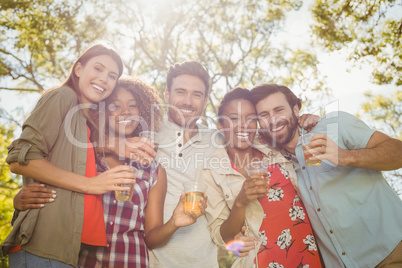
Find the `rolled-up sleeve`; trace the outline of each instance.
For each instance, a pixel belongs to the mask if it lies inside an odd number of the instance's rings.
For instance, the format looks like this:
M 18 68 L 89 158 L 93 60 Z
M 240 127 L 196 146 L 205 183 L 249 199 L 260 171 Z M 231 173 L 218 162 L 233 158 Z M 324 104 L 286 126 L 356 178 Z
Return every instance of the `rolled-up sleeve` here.
M 227 204 L 220 186 L 216 182 L 210 170 L 202 170 L 200 176 L 208 186 L 206 193 L 208 198 L 207 201 L 206 217 L 208 222 L 208 228 L 211 234 L 212 239 L 218 246 L 225 247 L 225 243 L 222 238 L 220 232 L 220 228 L 222 224 L 229 216 L 230 210 Z
M 6 159 L 7 163 L 17 162 L 22 165 L 26 165 L 30 160 L 46 158 L 50 152 L 59 135 L 60 128 L 67 113 L 73 106 L 78 104 L 76 95 L 69 87 L 61 87 L 43 95 L 30 115 L 24 123 L 22 128 L 22 132 L 19 138 L 13 141 L 9 147 L 8 145 L 8 155 Z

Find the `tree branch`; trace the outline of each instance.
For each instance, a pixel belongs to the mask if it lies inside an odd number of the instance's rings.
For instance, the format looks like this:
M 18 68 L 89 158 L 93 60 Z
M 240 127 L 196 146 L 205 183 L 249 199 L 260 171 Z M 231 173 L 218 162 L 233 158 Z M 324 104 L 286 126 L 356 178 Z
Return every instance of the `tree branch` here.
M 20 88 L 16 87 L 12 88 L 6 87 L 0 87 L 0 90 L 8 90 L 12 91 L 27 92 L 35 92 L 39 93 L 42 92 L 38 89 L 28 88 Z

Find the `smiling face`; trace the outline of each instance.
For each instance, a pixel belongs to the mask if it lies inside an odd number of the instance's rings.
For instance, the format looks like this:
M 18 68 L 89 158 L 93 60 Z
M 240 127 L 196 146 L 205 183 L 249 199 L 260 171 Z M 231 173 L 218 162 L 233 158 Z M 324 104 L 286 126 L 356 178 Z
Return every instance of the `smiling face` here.
M 270 144 L 283 146 L 291 142 L 297 135 L 299 109 L 296 104 L 295 107 L 291 108 L 284 94 L 279 92 L 270 95 L 256 104 L 256 108 L 258 115 L 258 119 L 261 129 L 261 134 Z
M 78 62 L 74 69 L 75 74 L 79 77 L 79 81 L 78 85 L 80 93 L 80 103 L 96 103 L 103 100 L 111 94 L 116 84 L 118 78 L 119 70 L 118 64 L 116 62 L 111 56 L 104 54 L 100 55 L 92 58 L 84 65 Z
M 208 96 L 205 95 L 207 90 L 202 80 L 198 77 L 186 74 L 182 74 L 173 79 L 171 89 L 170 91 L 166 90 L 165 93 L 165 99 L 169 105 L 168 112 L 168 120 L 182 127 L 191 129 L 195 128 L 195 125 L 208 101 Z
M 108 112 L 108 116 L 109 126 L 110 130 L 115 132 L 118 136 L 130 136 L 134 132 L 138 125 L 139 121 L 139 111 L 136 99 L 132 93 L 124 88 L 119 87 L 111 98 L 111 103 L 107 106 Z
M 257 115 L 254 106 L 250 101 L 242 99 L 236 99 L 231 101 L 224 107 L 222 115 L 222 119 L 219 124 L 219 129 L 224 135 L 225 139 L 225 143 L 229 146 L 234 147 L 238 149 L 247 149 L 253 142 L 256 134 L 257 126 Z

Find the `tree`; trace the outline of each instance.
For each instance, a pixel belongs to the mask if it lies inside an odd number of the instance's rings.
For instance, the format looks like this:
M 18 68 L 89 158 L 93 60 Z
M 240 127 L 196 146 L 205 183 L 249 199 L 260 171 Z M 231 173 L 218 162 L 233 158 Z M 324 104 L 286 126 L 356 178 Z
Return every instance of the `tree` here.
M 402 34 L 401 4 L 394 0 L 361 1 L 355 0 L 331 0 L 327 1 L 321 0 L 315 0 L 312 10 L 312 15 L 315 22 L 312 26 L 314 42 L 328 51 L 345 50 L 349 51 L 349 61 L 356 65 L 366 63 L 373 66 L 371 81 L 376 84 L 398 86 L 402 86 L 402 46 L 401 42 Z M 402 106 L 402 92 L 398 89 L 391 98 L 380 95 L 375 96 L 368 92 L 364 95 L 369 99 L 362 106 L 364 114 L 362 117 L 375 128 L 381 130 L 391 136 L 402 140 L 401 118 Z M 402 169 L 384 173 L 390 184 L 402 198 L 402 187 L 401 183 Z
M 0 83 L 0 90 L 11 90 L 25 92 L 35 92 L 42 93 L 48 88 L 60 83 L 67 76 L 68 70 L 71 66 L 72 56 L 76 56 L 86 48 L 88 43 L 100 37 L 104 31 L 104 25 L 99 22 L 98 18 L 94 18 L 83 12 L 84 0 L 63 1 L 43 0 L 36 0 L 32 1 L 3 1 L 0 5 Z
M 377 129 L 378 127 L 384 132 L 389 134 L 389 135 L 402 140 L 402 90 L 397 90 L 389 97 L 384 96 L 380 94 L 375 96 L 369 91 L 365 93 L 365 97 L 369 100 L 361 105 L 364 112 L 368 117 L 370 121 L 375 122 Z
M 372 126 L 374 128 L 378 129 L 387 134 L 398 139 L 402 140 L 402 90 L 397 90 L 392 96 L 386 97 L 380 94 L 375 96 L 370 92 L 366 92 L 365 95 L 368 100 L 361 105 L 364 115 L 360 115 L 360 117 L 368 118 L 367 120 Z M 384 173 L 390 185 L 394 188 L 402 199 L 402 169 L 391 171 Z
M 401 3 L 395 0 L 386 0 L 368 1 L 348 0 L 344 1 L 338 0 L 316 0 L 312 8 L 312 14 L 315 22 L 312 26 L 313 33 L 315 38 L 315 43 L 329 51 L 345 49 L 350 50 L 349 60 L 355 63 L 366 63 L 374 66 L 372 73 L 372 81 L 377 84 L 383 85 L 387 84 L 401 86 L 402 84 L 402 46 L 401 42 L 402 34 Z
M 20 181 L 17 176 L 12 176 L 8 165 L 5 161 L 7 154 L 7 147 L 11 142 L 13 138 L 14 126 L 8 126 L 0 125 L 0 203 L 2 204 L 0 207 L 0 241 L 2 242 L 6 237 L 11 230 L 10 222 L 14 211 L 12 202 L 15 195 L 20 186 Z M 0 267 L 8 267 L 7 262 L 7 258 L 0 255 Z
M 308 90 L 326 94 L 328 90 L 324 82 L 325 78 L 321 76 L 317 68 L 318 60 L 311 51 L 293 50 L 276 40 L 276 36 L 282 30 L 287 11 L 300 8 L 302 2 L 298 0 L 268 1 L 252 0 L 248 1 L 228 0 L 188 1 L 183 0 L 161 1 L 155 6 L 146 5 L 141 1 L 126 1 L 118 0 L 113 2 L 118 11 L 108 18 L 108 23 L 111 27 L 111 32 L 115 34 L 115 42 L 124 45 L 121 49 L 126 57 L 125 64 L 129 72 L 138 75 L 147 80 L 162 92 L 165 88 L 166 71 L 169 65 L 186 60 L 197 60 L 209 69 L 211 76 L 211 84 L 210 103 L 208 109 L 209 114 L 214 115 L 217 111 L 217 105 L 222 97 L 228 90 L 237 86 L 246 87 L 264 82 L 284 84 L 296 90 L 303 98 Z
M 216 115 L 217 103 L 228 90 L 237 86 L 248 86 L 264 82 L 285 84 L 298 92 L 299 96 L 304 97 L 309 90 L 325 94 L 329 91 L 317 68 L 318 60 L 313 52 L 287 48 L 285 43 L 278 43 L 276 37 L 283 27 L 287 11 L 296 10 L 302 5 L 301 0 L 265 1 L 252 0 L 248 1 L 228 0 L 188 1 L 183 0 L 165 1 L 157 1 L 155 7 L 141 0 L 92 1 L 76 0 L 72 2 L 45 0 L 35 0 L 30 2 L 8 1 L 0 5 L 0 29 L 2 38 L 0 48 L 0 89 L 34 92 L 42 92 L 46 89 L 60 83 L 66 76 L 73 60 L 90 42 L 100 38 L 105 38 L 112 42 L 125 59 L 126 73 L 140 76 L 163 92 L 167 67 L 173 63 L 191 59 L 197 60 L 207 67 L 212 75 L 211 82 L 212 88 L 208 110 L 209 115 Z

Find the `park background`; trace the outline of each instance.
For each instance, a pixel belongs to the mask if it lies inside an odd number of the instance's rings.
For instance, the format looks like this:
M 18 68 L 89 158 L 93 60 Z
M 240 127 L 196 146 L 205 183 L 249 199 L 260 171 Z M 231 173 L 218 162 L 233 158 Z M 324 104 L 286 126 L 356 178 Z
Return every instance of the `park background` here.
M 208 69 L 211 76 L 211 87 L 210 100 L 204 116 L 211 119 L 204 122 L 214 128 L 214 120 L 220 100 L 227 91 L 237 86 L 249 88 L 264 82 L 283 84 L 292 89 L 305 102 L 303 112 L 316 112 L 325 106 L 328 110 L 343 110 L 359 116 L 370 126 L 402 140 L 402 44 L 402 1 L 375 0 L 371 1 L 347 0 L 248 0 L 112 0 L 36 0 L 30 1 L 0 0 L 0 222 L 0 241 L 3 241 L 10 229 L 10 221 L 12 214 L 12 198 L 21 185 L 21 178 L 11 174 L 5 160 L 7 153 L 6 148 L 21 131 L 21 125 L 44 91 L 63 82 L 74 60 L 94 41 L 103 40 L 111 43 L 121 53 L 125 66 L 124 74 L 135 75 L 155 87 L 162 94 L 165 88 L 166 70 L 170 64 L 187 60 L 197 60 Z M 402 169 L 384 173 L 390 184 L 402 198 Z M 7 267 L 6 259 L 1 258 L 0 267 Z M 220 267 L 228 267 L 227 260 L 223 259 Z

